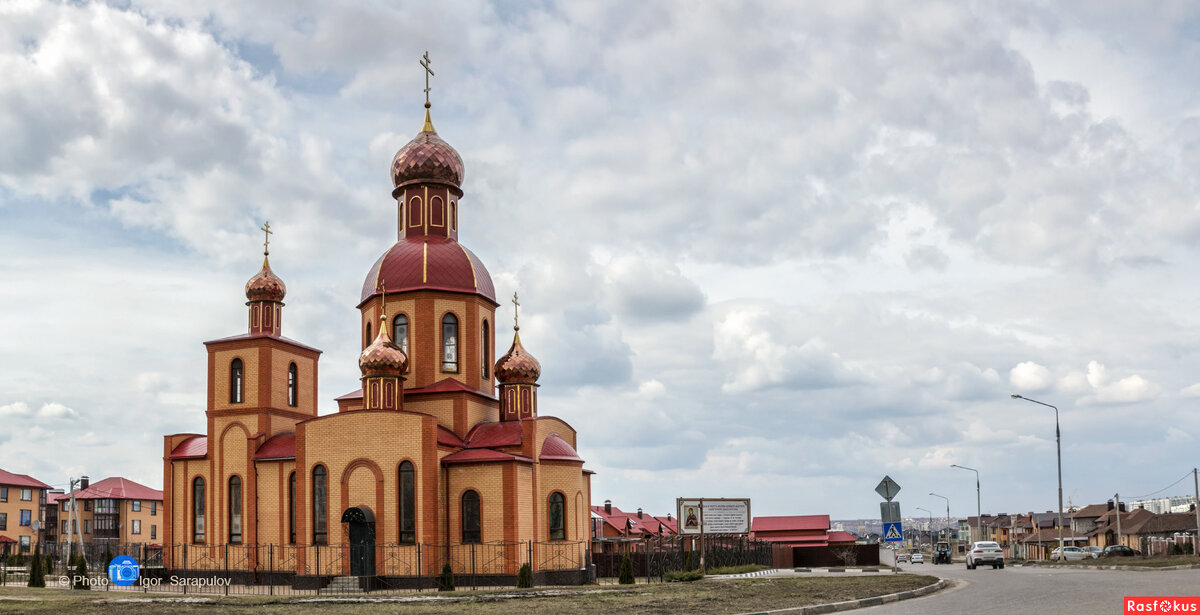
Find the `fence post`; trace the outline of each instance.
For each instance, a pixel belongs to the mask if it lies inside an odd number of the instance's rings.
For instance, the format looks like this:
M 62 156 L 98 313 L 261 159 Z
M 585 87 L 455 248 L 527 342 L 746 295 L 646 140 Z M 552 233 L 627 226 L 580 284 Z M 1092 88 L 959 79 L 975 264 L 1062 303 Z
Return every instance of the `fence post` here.
M 423 571 L 422 564 L 421 543 L 416 543 L 417 562 L 418 584 L 418 589 L 423 588 Z
M 316 592 L 319 596 L 321 592 L 321 578 L 320 555 L 320 550 L 319 545 L 314 544 L 313 546 L 316 552 L 315 560 L 316 562 L 316 579 L 317 585 Z
M 473 590 L 476 589 L 476 547 L 475 543 L 471 543 L 471 566 L 472 588 Z
M 185 542 L 182 546 L 183 564 L 183 570 L 187 571 L 188 562 L 187 549 L 187 545 Z M 187 590 L 187 585 L 186 581 L 183 585 L 183 592 L 186 596 Z
M 229 579 L 229 543 L 224 543 L 224 567 L 225 575 L 227 582 Z M 228 596 L 229 588 L 229 582 L 225 586 L 225 595 Z
M 274 578 L 274 543 L 268 545 L 269 561 L 269 572 L 268 576 L 269 590 L 269 595 L 273 596 Z

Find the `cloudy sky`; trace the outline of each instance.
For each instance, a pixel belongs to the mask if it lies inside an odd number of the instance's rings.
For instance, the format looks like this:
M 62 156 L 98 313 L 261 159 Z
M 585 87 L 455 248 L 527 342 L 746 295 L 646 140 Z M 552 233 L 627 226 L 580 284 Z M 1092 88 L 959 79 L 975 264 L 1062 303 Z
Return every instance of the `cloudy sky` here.
M 1054 412 L 1008 396 L 1017 392 L 1061 408 L 1064 496 L 1079 505 L 1161 491 L 1197 465 L 1200 389 L 1200 9 L 1195 3 L 813 2 L 277 2 L 132 0 L 113 4 L 0 2 L 0 436 L 0 467 L 63 486 L 72 475 L 122 476 L 160 487 L 163 434 L 204 429 L 205 340 L 244 332 L 244 283 L 260 267 L 263 220 L 273 227 L 272 265 L 288 286 L 285 335 L 321 348 L 321 413 L 335 411 L 333 398 L 357 388 L 357 303 L 363 275 L 396 237 L 388 163 L 421 126 L 424 82 L 418 59 L 427 49 L 433 61 L 433 121 L 466 162 L 460 239 L 487 263 L 501 298 L 520 291 L 524 344 L 543 364 L 540 412 L 571 422 L 594 478 L 593 501 L 666 514 L 677 497 L 751 497 L 755 514 L 878 515 L 874 485 L 887 473 L 898 481 L 905 514 L 945 510 L 931 490 L 950 497 L 952 515 L 975 513 L 974 476 L 949 464 L 979 468 L 984 511 L 1049 510 L 1056 495 Z M 1161 494 L 1190 493 L 1190 479 Z

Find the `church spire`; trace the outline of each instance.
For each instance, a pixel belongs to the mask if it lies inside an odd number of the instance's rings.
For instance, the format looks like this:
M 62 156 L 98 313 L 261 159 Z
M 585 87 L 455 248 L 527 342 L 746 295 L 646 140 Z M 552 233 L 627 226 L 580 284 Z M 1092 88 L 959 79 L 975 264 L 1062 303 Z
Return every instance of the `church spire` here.
M 517 294 L 514 292 L 512 301 L 514 305 L 514 340 L 508 352 L 496 363 L 494 373 L 499 383 L 500 417 L 502 421 L 516 420 L 537 417 L 537 380 L 540 376 L 540 363 L 523 347 L 519 335 L 519 319 L 518 312 L 520 305 Z
M 282 280 L 271 271 L 269 260 L 269 238 L 272 233 L 268 220 L 259 230 L 264 231 L 264 260 L 261 270 L 246 283 L 245 290 L 249 312 L 249 335 L 254 336 L 262 336 L 281 337 L 282 298 L 286 295 L 286 287 Z

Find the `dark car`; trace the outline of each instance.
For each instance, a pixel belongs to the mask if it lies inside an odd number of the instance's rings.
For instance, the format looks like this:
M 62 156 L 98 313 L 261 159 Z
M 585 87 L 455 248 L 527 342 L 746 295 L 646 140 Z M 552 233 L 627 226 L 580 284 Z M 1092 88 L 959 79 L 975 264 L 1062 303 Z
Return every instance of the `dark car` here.
M 951 564 L 951 552 L 949 543 L 946 541 L 939 541 L 934 549 L 933 564 Z
M 1105 548 L 1101 557 L 1123 557 L 1136 556 L 1140 554 L 1139 552 L 1127 546 L 1121 545 L 1113 545 Z

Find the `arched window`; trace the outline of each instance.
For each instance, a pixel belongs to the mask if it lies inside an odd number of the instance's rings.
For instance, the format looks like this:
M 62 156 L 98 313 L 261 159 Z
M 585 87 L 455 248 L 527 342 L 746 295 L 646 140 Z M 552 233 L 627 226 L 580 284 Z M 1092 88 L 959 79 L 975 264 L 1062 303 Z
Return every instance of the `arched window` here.
M 289 507 L 289 544 L 296 544 L 296 495 L 295 491 L 296 483 L 296 473 L 292 472 L 289 477 L 288 497 Z
M 566 540 L 565 523 L 565 499 L 562 493 L 554 492 L 549 496 L 548 517 L 549 536 L 550 540 Z
M 489 376 L 489 352 L 490 348 L 489 327 L 488 322 L 484 321 L 482 325 L 482 378 L 487 379 Z
M 297 381 L 298 371 L 295 363 L 290 363 L 288 370 L 288 382 L 287 387 L 288 405 L 292 407 L 297 407 Z
M 313 526 L 313 544 L 327 544 L 327 473 L 324 466 L 318 465 L 312 470 L 312 504 Z
M 393 342 L 407 355 L 409 351 L 408 334 L 408 320 L 407 316 L 403 314 L 399 314 L 393 320 Z
M 196 477 L 193 482 L 193 543 L 205 543 L 205 480 L 201 477 Z
M 415 467 L 410 461 L 400 463 L 399 470 L 399 543 L 415 544 Z
M 372 335 L 372 328 L 370 322 L 366 325 L 364 342 L 363 344 L 364 348 L 372 343 L 373 340 Z
M 242 541 L 242 529 L 241 480 L 238 476 L 234 476 L 229 479 L 228 504 L 229 543 L 240 544 Z
M 458 372 L 458 320 L 455 315 L 448 313 L 442 318 L 442 372 Z
M 463 494 L 461 501 L 461 521 L 462 543 L 481 543 L 480 509 L 480 497 L 476 491 L 470 490 Z
M 239 358 L 232 361 L 230 369 L 230 403 L 241 403 L 244 398 L 244 369 L 242 360 Z

